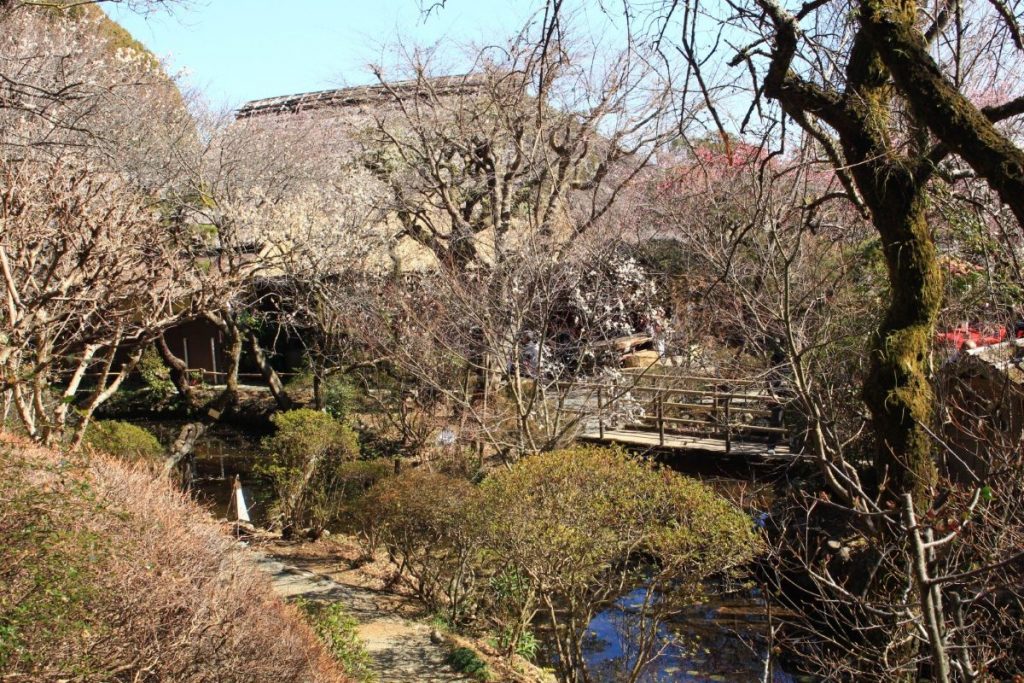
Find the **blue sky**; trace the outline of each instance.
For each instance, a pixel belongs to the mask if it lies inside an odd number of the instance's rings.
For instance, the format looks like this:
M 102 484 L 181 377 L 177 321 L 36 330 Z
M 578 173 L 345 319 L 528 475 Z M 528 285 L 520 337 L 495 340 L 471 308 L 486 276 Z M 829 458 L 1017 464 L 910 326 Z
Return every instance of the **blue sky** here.
M 236 107 L 246 100 L 370 82 L 366 64 L 381 61 L 382 49 L 400 36 L 410 43 L 431 44 L 439 41 L 455 56 L 459 45 L 500 40 L 522 26 L 540 4 L 539 0 L 448 0 L 446 9 L 424 18 L 419 0 L 193 0 L 170 15 L 161 13 L 139 16 L 118 5 L 105 5 L 107 12 L 161 58 L 167 60 L 172 71 L 187 69 L 189 83 L 201 89 L 214 106 Z

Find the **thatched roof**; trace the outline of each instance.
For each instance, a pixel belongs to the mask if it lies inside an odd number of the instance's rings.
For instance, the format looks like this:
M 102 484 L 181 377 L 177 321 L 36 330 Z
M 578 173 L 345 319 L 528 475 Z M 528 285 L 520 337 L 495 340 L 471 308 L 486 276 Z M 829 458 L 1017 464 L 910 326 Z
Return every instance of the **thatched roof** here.
M 243 105 L 235 114 L 240 119 L 273 114 L 292 114 L 320 109 L 341 108 L 368 104 L 372 106 L 415 97 L 427 97 L 428 91 L 431 97 L 441 97 L 470 94 L 479 90 L 486 81 L 478 73 L 393 82 L 383 85 L 379 84 L 318 91 L 253 100 Z

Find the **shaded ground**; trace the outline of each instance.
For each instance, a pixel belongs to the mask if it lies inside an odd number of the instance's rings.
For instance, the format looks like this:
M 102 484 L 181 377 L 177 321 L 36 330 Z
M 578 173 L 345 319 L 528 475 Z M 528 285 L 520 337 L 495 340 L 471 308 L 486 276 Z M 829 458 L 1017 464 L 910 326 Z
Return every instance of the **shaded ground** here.
M 272 557 L 261 554 L 256 559 L 257 566 L 270 575 L 275 590 L 285 598 L 301 597 L 311 600 L 341 602 L 359 623 L 358 633 L 372 659 L 372 669 L 380 682 L 427 683 L 446 683 L 450 681 L 467 681 L 473 679 L 454 671 L 445 663 L 447 650 L 443 643 L 431 638 L 431 628 L 425 624 L 413 622 L 398 615 L 394 598 L 368 588 L 341 584 L 328 577 L 290 565 Z
M 453 670 L 444 662 L 451 647 L 471 646 L 488 664 L 496 680 L 520 683 L 551 683 L 555 678 L 517 657 L 513 668 L 483 640 L 473 640 L 448 633 L 439 633 L 423 622 L 427 616 L 405 586 L 394 582 L 394 567 L 383 555 L 372 562 L 365 562 L 362 549 L 353 538 L 342 535 L 314 542 L 290 542 L 264 538 L 257 546 L 257 562 L 271 577 L 277 591 L 281 596 L 341 602 L 360 624 L 359 634 L 373 660 L 373 668 L 381 682 L 435 683 L 477 680 Z

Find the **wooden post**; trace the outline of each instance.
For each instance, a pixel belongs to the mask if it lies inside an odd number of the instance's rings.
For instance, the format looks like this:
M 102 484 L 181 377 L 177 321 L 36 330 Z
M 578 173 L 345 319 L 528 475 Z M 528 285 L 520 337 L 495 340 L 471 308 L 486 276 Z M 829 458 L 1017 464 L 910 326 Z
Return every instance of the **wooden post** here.
M 603 403 L 603 387 L 599 385 L 597 390 L 598 412 L 599 439 L 604 439 Z
M 251 522 L 247 506 L 245 501 L 239 476 L 240 475 L 236 474 L 232 487 L 233 503 L 237 522 Z
M 664 398 L 660 390 L 657 397 L 657 416 L 659 436 L 659 445 L 664 447 L 665 443 L 664 412 Z
M 725 431 L 726 452 L 727 456 L 731 451 L 731 435 L 730 412 L 730 403 L 731 397 L 726 395 L 724 407 Z
M 215 339 L 211 336 L 210 341 L 211 360 L 213 384 L 218 384 L 218 375 L 216 353 L 216 344 Z

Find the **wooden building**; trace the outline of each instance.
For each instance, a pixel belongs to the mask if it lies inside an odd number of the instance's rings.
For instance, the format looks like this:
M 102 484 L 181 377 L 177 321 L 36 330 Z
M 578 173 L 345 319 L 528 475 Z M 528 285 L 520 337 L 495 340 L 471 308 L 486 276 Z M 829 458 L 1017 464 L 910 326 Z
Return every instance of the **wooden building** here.
M 204 383 L 219 384 L 224 382 L 224 372 L 227 367 L 228 361 L 224 349 L 224 341 L 222 332 L 217 326 L 203 317 L 182 323 L 167 330 L 164 336 L 170 350 L 185 362 L 187 368 L 201 372 L 202 377 L 196 377 Z

